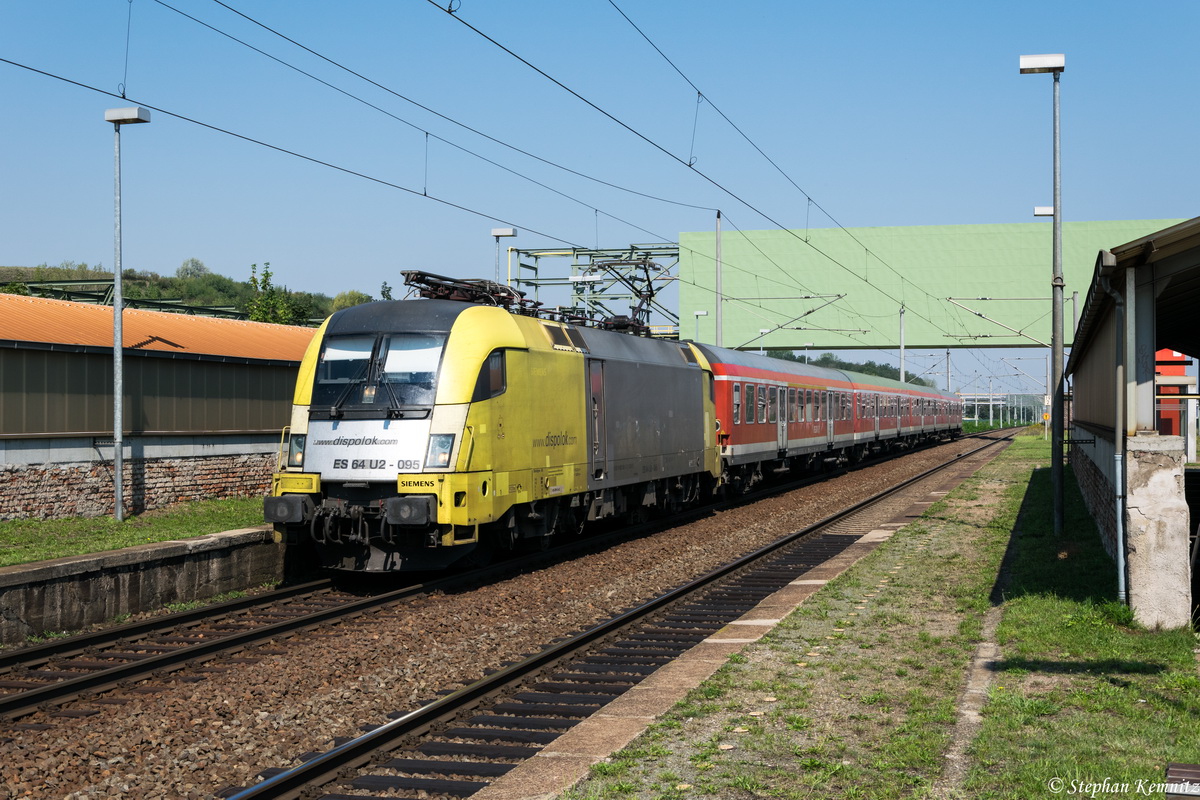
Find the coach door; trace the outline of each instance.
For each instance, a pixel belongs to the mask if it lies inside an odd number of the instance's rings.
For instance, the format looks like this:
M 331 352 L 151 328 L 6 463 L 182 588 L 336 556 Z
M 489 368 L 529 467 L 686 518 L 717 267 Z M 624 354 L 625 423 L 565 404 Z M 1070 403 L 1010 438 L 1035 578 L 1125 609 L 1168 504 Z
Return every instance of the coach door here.
M 607 462 L 606 419 L 604 395 L 604 362 L 600 360 L 588 359 L 588 373 L 589 420 L 588 429 L 589 448 L 588 453 L 591 480 L 602 480 L 607 477 Z
M 824 395 L 826 415 L 826 439 L 827 443 L 833 443 L 835 430 L 834 426 L 836 417 L 839 412 L 840 405 L 835 405 L 837 399 L 836 395 L 833 391 L 825 390 Z
M 789 401 L 788 394 L 788 387 L 782 386 L 776 388 L 772 388 L 772 392 L 777 392 L 777 448 L 781 453 L 786 451 L 788 446 L 788 424 L 792 405 Z

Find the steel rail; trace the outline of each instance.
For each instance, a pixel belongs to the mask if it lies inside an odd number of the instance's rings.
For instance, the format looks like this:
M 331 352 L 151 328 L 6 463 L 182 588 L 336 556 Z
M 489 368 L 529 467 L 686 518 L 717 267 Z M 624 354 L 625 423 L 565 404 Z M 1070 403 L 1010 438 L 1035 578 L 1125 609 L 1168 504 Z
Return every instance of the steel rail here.
M 436 701 L 397 718 L 365 734 L 236 793 L 225 795 L 226 800 L 280 800 L 300 798 L 307 787 L 321 786 L 343 776 L 345 772 L 368 764 L 379 755 L 397 747 L 397 740 L 421 734 L 471 708 L 484 698 L 517 681 L 554 665 L 594 642 L 614 634 L 621 629 L 761 559 L 887 498 L 960 462 L 965 458 L 1014 437 L 1016 432 L 991 441 L 863 500 L 816 523 L 733 561 L 639 606 L 618 615 L 524 660 L 485 677 Z
M 226 652 L 236 652 L 249 646 L 283 635 L 322 625 L 339 618 L 353 616 L 380 606 L 455 583 L 453 579 L 425 584 L 417 584 L 375 596 L 353 601 L 309 614 L 181 647 L 175 651 L 153 655 L 133 662 L 9 695 L 0 695 L 0 718 L 15 719 L 37 711 L 50 704 L 59 704 L 79 698 L 84 694 L 109 690 L 129 681 L 182 668 L 190 662 L 210 660 Z
M 0 719 L 15 720 L 30 713 L 113 688 L 148 675 L 177 670 L 190 662 L 211 660 L 225 651 L 234 652 L 281 634 L 300 631 L 427 591 L 459 587 L 492 580 L 584 552 L 600 550 L 627 539 L 661 528 L 666 523 L 676 525 L 709 514 L 715 509 L 741 505 L 822 480 L 845 470 L 836 470 L 830 473 L 762 488 L 736 498 L 710 504 L 671 517 L 576 541 L 518 560 L 510 560 L 424 584 L 407 587 L 392 592 L 245 631 L 222 636 L 106 669 L 0 696 Z M 18 674 L 17 669 L 43 664 L 52 659 L 88 655 L 92 649 L 145 639 L 156 633 L 200 624 L 279 601 L 317 594 L 332 585 L 332 580 L 324 579 L 245 598 L 241 598 L 188 611 L 59 640 L 0 654 L 0 674 Z
M 332 585 L 332 580 L 326 579 L 288 587 L 267 593 L 206 605 L 200 608 L 118 626 L 0 653 L 0 675 L 16 667 L 42 663 L 51 659 L 83 654 L 86 650 L 177 628 L 204 622 L 277 600 L 292 599 L 306 594 L 314 594 Z

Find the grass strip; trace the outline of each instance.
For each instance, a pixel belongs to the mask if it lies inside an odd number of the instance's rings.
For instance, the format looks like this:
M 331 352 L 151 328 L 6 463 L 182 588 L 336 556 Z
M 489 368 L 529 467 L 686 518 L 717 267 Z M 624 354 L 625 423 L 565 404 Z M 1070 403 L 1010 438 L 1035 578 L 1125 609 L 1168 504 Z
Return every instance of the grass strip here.
M 1196 760 L 1194 724 L 1197 709 L 1190 633 L 1153 634 L 1128 628 L 1128 610 L 1113 603 L 1105 579 L 1114 572 L 1072 484 L 1067 512 L 1071 544 L 1047 542 L 1040 528 L 1051 515 L 1047 464 L 1050 446 L 1039 435 L 1019 437 L 1005 452 L 928 511 L 923 521 L 906 527 L 810 599 L 760 643 L 744 650 L 624 750 L 592 768 L 591 777 L 563 796 L 572 800 L 761 796 L 786 798 L 1047 797 L 1051 777 L 1071 778 L 1065 765 L 1083 759 L 1078 776 L 1123 776 L 1092 757 L 1134 746 L 1144 776 L 1161 778 L 1166 753 L 1176 760 Z M 939 787 L 966 671 L 994 599 L 1004 553 L 1014 539 L 1021 547 L 1009 560 L 1012 577 L 1004 608 L 1004 660 L 988 706 L 984 734 L 968 753 L 974 762 L 963 787 Z M 1048 588 L 1061 572 L 1071 572 L 1076 596 L 1059 598 Z M 1089 706 L 1090 727 L 1076 731 L 1066 712 Z M 1171 742 L 1144 749 L 1145 739 L 1164 735 Z M 1158 715 L 1169 706 L 1173 714 L 1164 732 Z M 1126 707 L 1130 714 L 1106 715 L 1113 703 Z M 1085 680 L 1078 688 L 1063 686 L 1064 680 Z M 1067 607 L 1038 606 L 1048 598 Z M 1019 515 L 1024 535 L 1013 539 Z M 1125 690 L 1143 680 L 1148 685 L 1131 693 Z M 1049 546 L 1042 552 L 1026 539 Z
M 13 520 L 0 522 L 0 566 L 5 566 L 91 553 L 162 541 L 189 538 L 206 534 L 255 526 L 263 524 L 261 497 L 189 502 L 165 509 L 146 512 L 118 523 L 112 517 L 76 518 L 57 520 Z
M 1197 640 L 1192 630 L 1148 631 L 1134 626 L 1130 610 L 1116 600 L 1116 572 L 1072 483 L 1067 484 L 1066 522 L 1062 538 L 1053 536 L 1048 469 L 1033 475 L 1011 564 L 1012 576 L 1005 593 L 1004 614 L 998 633 L 1002 654 L 984 712 L 984 728 L 972 747 L 973 767 L 964 786 L 966 796 L 986 798 L 1048 797 L 1058 794 L 1092 797 L 1163 796 L 1149 787 L 1162 782 L 1167 762 L 1200 762 L 1200 685 L 1195 654 Z

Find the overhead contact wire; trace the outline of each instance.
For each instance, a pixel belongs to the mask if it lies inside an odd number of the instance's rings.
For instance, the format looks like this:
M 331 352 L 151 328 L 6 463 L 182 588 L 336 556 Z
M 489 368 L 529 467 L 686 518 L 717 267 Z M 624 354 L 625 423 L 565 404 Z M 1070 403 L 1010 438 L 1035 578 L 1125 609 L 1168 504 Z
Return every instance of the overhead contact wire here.
M 370 84 L 443 120 L 503 147 L 547 165 L 592 182 L 617 190 L 658 202 L 700 210 L 717 211 L 713 208 L 668 199 L 618 185 L 573 169 L 525 150 L 463 123 L 418 102 L 373 79 L 338 62 L 238 10 L 222 0 L 211 0 L 238 16 L 333 66 Z M 454 17 L 454 11 L 438 6 L 440 10 Z M 164 5 L 163 0 L 154 0 Z
M 134 100 L 138 105 L 165 115 L 287 155 L 420 197 L 425 197 L 435 202 L 482 218 L 517 227 L 516 223 L 498 216 L 467 207 L 432 195 L 326 161 L 210 124 L 164 108 Z M 4 63 L 72 85 L 114 98 L 127 99 L 109 91 L 0 57 L 0 63 Z M 528 226 L 522 226 L 524 230 L 578 249 L 586 249 L 584 246 Z
M 474 26 L 457 14 L 449 13 L 433 0 L 426 0 L 427 3 L 438 9 L 523 64 L 613 122 L 673 160 L 690 169 L 696 174 L 738 202 L 742 204 L 781 230 L 799 240 L 834 264 L 858 278 L 855 272 L 832 256 L 796 234 L 770 215 L 705 173 L 612 114 L 586 98 L 509 48 Z M 936 329 L 948 335 L 947 331 L 935 322 L 919 312 L 911 312 Z M 897 302 L 896 298 L 874 284 L 865 284 L 886 297 Z
M 778 164 L 701 90 L 613 0 L 607 1 L 629 24 L 698 95 L 702 98 L 756 151 L 798 191 L 806 198 L 809 209 L 814 206 L 857 244 L 865 250 L 869 250 L 860 240 L 807 192 L 795 182 L 787 172 Z M 878 261 L 903 280 L 903 276 L 885 260 L 875 254 Z M 940 299 L 915 284 L 911 284 L 935 301 Z M 806 214 L 806 234 L 803 241 L 809 243 L 808 233 L 809 221 Z M 949 333 L 935 324 L 934 326 L 948 334 Z M 695 159 L 689 159 L 689 165 L 693 164 Z

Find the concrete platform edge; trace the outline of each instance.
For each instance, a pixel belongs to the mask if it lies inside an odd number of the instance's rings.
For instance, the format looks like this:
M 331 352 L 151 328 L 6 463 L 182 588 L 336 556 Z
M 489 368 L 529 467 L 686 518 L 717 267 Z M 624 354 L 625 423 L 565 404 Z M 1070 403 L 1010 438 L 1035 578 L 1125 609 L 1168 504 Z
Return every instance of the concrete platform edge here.
M 281 547 L 273 542 L 270 529 L 265 526 L 209 534 L 191 539 L 166 541 L 115 550 L 0 568 L 0 644 L 11 645 L 43 632 L 76 630 L 126 614 L 150 610 L 172 603 L 199 600 L 280 580 L 283 565 Z
M 541 750 L 500 779 L 472 795 L 472 800 L 545 800 L 559 796 L 586 778 L 593 764 L 604 760 L 636 739 L 646 728 L 726 663 L 729 657 L 771 632 L 774 623 L 786 617 L 820 589 L 874 549 L 896 532 L 876 530 L 867 534 L 828 562 L 807 572 L 760 603 L 740 618 L 664 667 Z

